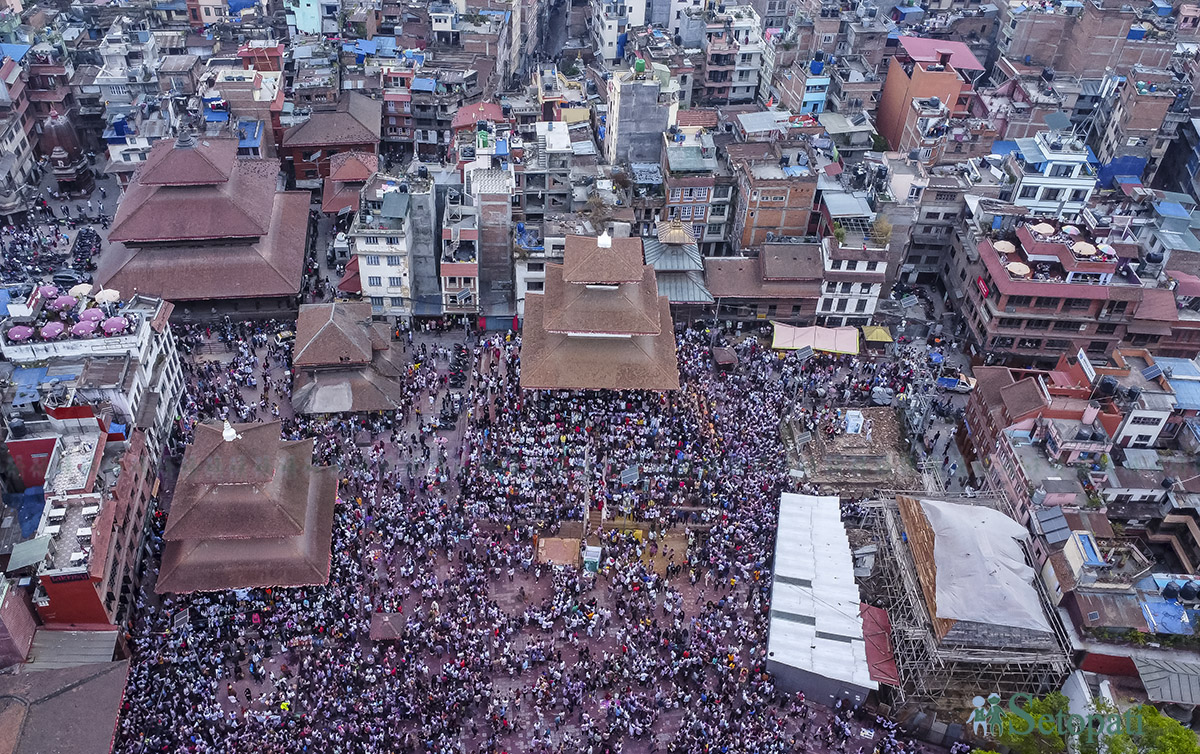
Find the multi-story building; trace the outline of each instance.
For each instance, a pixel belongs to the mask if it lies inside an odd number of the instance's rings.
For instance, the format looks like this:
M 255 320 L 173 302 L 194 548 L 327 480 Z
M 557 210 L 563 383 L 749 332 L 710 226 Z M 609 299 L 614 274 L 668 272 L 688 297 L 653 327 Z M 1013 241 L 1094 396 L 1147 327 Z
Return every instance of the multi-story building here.
M 371 303 L 373 315 L 406 319 L 412 315 L 411 241 L 408 227 L 411 201 L 410 185 L 406 178 L 377 173 L 368 179 L 361 192 L 358 211 L 348 233 L 352 246 L 352 253 L 357 260 L 363 298 Z
M 1174 294 L 1150 280 L 1143 281 L 1130 262 L 1118 255 L 1115 247 L 1095 238 L 1087 223 L 1068 227 L 1058 218 L 1023 218 L 1023 209 L 984 200 L 971 207 L 966 228 L 956 235 L 951 254 L 951 285 L 964 289 L 963 297 L 954 299 L 966 324 L 972 348 L 987 359 L 1029 364 L 1052 362 L 1063 352 L 1074 353 L 1081 350 L 1097 360 L 1107 357 L 1120 342 L 1142 347 L 1169 333 L 1179 317 Z
M 776 239 L 810 236 L 814 230 L 812 214 L 821 165 L 816 154 L 803 143 L 785 148 L 777 146 L 762 156 L 740 156 L 730 153 L 729 162 L 737 187 L 729 239 L 734 248 L 740 251 L 757 248 Z
M 712 206 L 716 185 L 716 175 L 721 168 L 712 134 L 699 127 L 681 128 L 674 127 L 664 135 L 664 155 L 662 165 L 666 202 L 662 217 L 663 221 L 679 221 L 688 226 L 693 240 L 698 244 L 712 244 L 725 240 L 724 227 L 728 219 L 727 211 L 718 216 L 714 215 Z M 712 234 L 707 233 L 710 220 L 714 225 Z M 722 204 L 722 208 L 727 210 L 728 204 Z
M 32 142 L 34 123 L 29 111 L 24 68 L 16 59 L 6 56 L 0 59 L 0 152 L 12 159 L 4 159 L 0 164 L 0 216 L 10 221 L 27 209 L 27 183 L 33 168 L 33 146 Z
M 55 340 L 39 341 L 24 338 L 17 327 L 32 328 L 45 319 L 47 303 L 36 290 L 25 303 L 10 307 L 0 348 L 28 391 L 5 407 L 7 434 L 5 443 L 26 487 L 44 486 L 44 502 L 34 538 L 23 545 L 36 551 L 25 568 L 35 579 L 34 603 L 43 622 L 60 628 L 101 629 L 127 625 L 139 588 L 142 558 L 149 554 L 146 532 L 162 449 L 177 414 L 183 387 L 182 371 L 167 320 L 173 306 L 160 300 L 137 296 L 107 311 L 125 322 L 124 329 L 111 325 L 101 334 L 76 334 L 73 327 Z
M 143 117 L 138 110 L 129 115 L 115 114 L 110 118 L 110 124 L 104 132 L 103 138 L 107 148 L 107 174 L 115 177 L 122 187 L 128 185 L 134 172 L 146 159 L 155 142 L 170 136 L 172 124 L 169 111 L 159 110 Z
M 858 112 L 864 110 L 873 115 L 882 94 L 884 76 L 879 74 L 876 66 L 862 56 L 853 54 L 837 57 L 831 66 L 829 87 L 827 94 L 828 109 L 851 117 Z
M 945 106 L 949 118 L 967 118 L 971 112 L 974 98 L 974 83 L 983 71 L 983 67 L 965 44 L 904 36 L 900 38 L 900 49 L 890 62 L 876 118 L 876 125 L 880 133 L 894 149 L 900 150 L 906 142 L 906 135 L 918 130 L 921 119 L 926 117 L 922 108 L 914 107 L 913 102 L 918 101 L 937 107 Z
M 1093 142 L 1102 172 L 1112 175 L 1135 175 L 1149 183 L 1153 181 L 1170 143 L 1176 138 L 1179 126 L 1190 118 L 1192 86 L 1180 84 L 1173 71 L 1147 68 L 1136 64 L 1130 69 L 1128 77 L 1109 76 L 1118 80 L 1111 88 L 1108 96 L 1098 109 Z
M 160 55 L 157 38 L 149 29 L 137 29 L 126 18 L 116 20 L 101 39 L 97 50 L 102 62 L 93 82 L 100 88 L 107 107 L 128 105 L 143 96 L 157 94 L 159 90 L 157 70 L 160 63 Z
M 1004 168 L 1015 183 L 1012 201 L 1038 215 L 1073 218 L 1086 207 L 1097 185 L 1096 171 L 1090 161 L 1086 144 L 1071 131 L 1067 130 L 1041 131 L 1033 137 L 1017 140 L 1015 149 L 1005 159 Z
M 547 215 L 568 212 L 572 210 L 572 191 L 571 170 L 573 158 L 572 144 L 566 122 L 540 121 L 535 124 L 534 141 L 523 141 L 523 157 L 515 173 L 519 195 L 514 196 L 513 212 L 527 222 L 538 223 Z
M 825 111 L 831 78 L 823 53 L 817 52 L 821 58 L 780 71 L 777 77 L 777 85 L 772 89 L 778 92 L 780 105 L 796 113 L 818 114 Z
M 704 104 L 733 104 L 754 102 L 757 97 L 764 49 L 761 20 L 752 5 L 725 6 L 725 11 L 705 16 L 703 44 L 705 53 L 704 71 L 699 90 L 699 101 Z M 702 8 L 693 8 L 688 9 L 693 15 Z
M 47 43 L 43 42 L 33 46 L 27 56 L 29 62 L 28 69 L 27 90 L 33 117 L 39 122 L 48 119 L 52 113 L 65 116 L 71 121 L 76 115 L 74 98 L 72 94 L 70 83 L 74 73 L 74 65 L 66 52 Z
M 338 16 L 341 10 L 341 0 L 289 0 L 286 9 L 287 21 L 292 37 L 297 33 L 314 35 L 321 34 L 338 34 Z
M 330 160 L 334 155 L 348 151 L 377 154 L 379 149 L 381 122 L 381 103 L 356 92 L 349 92 L 339 100 L 336 110 L 315 112 L 303 123 L 288 129 L 284 136 L 281 151 L 300 186 L 329 176 Z
M 625 56 L 625 45 L 628 32 L 632 29 L 646 25 L 646 2 L 636 2 L 628 3 L 605 0 L 592 0 L 590 22 L 592 39 L 597 56 L 610 64 L 620 62 Z
M 652 68 L 654 64 L 665 66 L 678 88 L 678 105 L 681 111 L 692 107 L 694 91 L 701 81 L 704 56 L 700 49 L 686 49 L 674 43 L 672 35 L 663 29 L 655 26 L 633 31 L 627 48 L 626 61 L 632 65 L 632 58 L 642 58 L 646 63 L 647 67 Z
M 654 64 L 648 67 L 643 59 L 636 59 L 631 69 L 615 70 L 608 84 L 608 109 L 605 124 L 604 149 L 606 160 L 613 165 L 629 163 L 660 162 L 663 142 L 662 134 L 675 120 L 678 104 L 678 84 L 665 66 Z
M 478 313 L 480 305 L 480 267 L 479 253 L 480 231 L 480 208 L 474 197 L 452 189 L 447 196 L 441 228 L 439 273 L 441 278 L 442 301 L 443 309 L 447 314 L 463 314 Z

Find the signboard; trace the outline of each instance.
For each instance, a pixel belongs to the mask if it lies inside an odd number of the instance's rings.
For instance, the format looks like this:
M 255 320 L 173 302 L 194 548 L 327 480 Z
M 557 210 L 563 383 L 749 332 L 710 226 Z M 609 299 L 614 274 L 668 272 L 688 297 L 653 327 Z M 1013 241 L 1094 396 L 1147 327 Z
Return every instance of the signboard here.
M 627 485 L 635 483 L 640 478 L 638 466 L 632 466 L 632 465 L 622 471 L 620 475 L 620 482 Z
M 990 288 L 982 276 L 978 276 L 976 283 L 978 288 L 985 299 L 990 295 Z
M 1097 375 L 1095 370 L 1084 350 L 1080 348 L 1077 353 L 1077 360 L 1084 372 L 1090 382 L 1095 383 Z
M 805 431 L 796 435 L 796 444 L 799 446 L 804 446 L 812 442 L 812 432 Z
M 190 612 L 188 609 L 184 609 L 173 616 L 172 623 L 173 630 L 178 631 L 182 630 L 189 624 L 190 618 Z
M 901 304 L 903 308 L 907 308 L 919 305 L 920 299 L 914 295 L 906 295 L 901 300 Z
M 852 410 L 847 412 L 845 430 L 846 434 L 858 434 L 862 431 L 864 423 L 864 416 L 862 412 L 858 410 Z
M 795 352 L 797 359 L 801 362 L 805 362 L 811 359 L 814 354 L 812 347 L 807 345 L 799 348 Z

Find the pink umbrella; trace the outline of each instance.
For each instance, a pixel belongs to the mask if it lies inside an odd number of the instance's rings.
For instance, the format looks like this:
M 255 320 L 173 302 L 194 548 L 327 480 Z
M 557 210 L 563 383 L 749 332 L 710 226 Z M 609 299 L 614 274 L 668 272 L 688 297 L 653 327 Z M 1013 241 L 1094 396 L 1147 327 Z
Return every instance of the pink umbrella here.
M 49 299 L 56 297 L 59 291 L 57 287 L 53 285 L 40 286 L 39 291 L 40 295 L 44 298 Z
M 92 320 L 84 320 L 72 326 L 71 333 L 77 336 L 84 336 L 94 333 L 98 326 L 98 323 Z
M 10 340 L 18 342 L 26 340 L 30 338 L 34 332 L 32 328 L 27 326 L 20 325 L 12 327 L 8 332 L 7 335 Z
M 127 326 L 126 320 L 122 317 L 111 317 L 103 322 L 103 329 L 106 334 L 114 334 L 119 333 L 125 330 Z
M 104 312 L 98 308 L 90 308 L 84 310 L 80 315 L 80 320 L 98 322 L 106 317 Z
M 78 300 L 74 297 L 67 295 L 57 297 L 53 302 L 52 307 L 53 308 L 60 311 L 74 308 L 78 304 Z
M 65 329 L 65 327 L 62 322 L 54 321 L 43 326 L 40 331 L 42 337 L 47 340 L 56 338 L 62 335 Z

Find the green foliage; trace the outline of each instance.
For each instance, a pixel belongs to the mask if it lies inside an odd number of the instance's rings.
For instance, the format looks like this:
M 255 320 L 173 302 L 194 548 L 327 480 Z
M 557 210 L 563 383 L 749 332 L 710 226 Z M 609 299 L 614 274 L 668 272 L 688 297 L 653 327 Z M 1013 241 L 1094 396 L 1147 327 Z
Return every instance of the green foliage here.
M 1140 717 L 1140 726 L 1135 722 L 1132 731 L 1126 730 L 1111 735 L 1104 740 L 1108 754 L 1200 754 L 1200 741 L 1195 733 L 1177 721 L 1161 713 L 1155 708 L 1149 705 L 1143 705 L 1134 710 L 1133 718 Z
M 872 133 L 872 146 L 874 151 L 883 152 L 889 151 L 890 147 L 885 137 L 877 133 Z
M 1057 732 L 1046 733 L 1037 729 L 1025 735 L 1020 735 L 1014 731 L 1024 729 L 1026 723 L 1006 708 L 1002 714 L 1004 723 L 1001 734 L 996 741 L 1005 745 L 1016 754 L 1052 754 L 1066 751 L 1066 742 L 1061 734 Z M 1040 715 L 1054 716 L 1060 713 L 1068 713 L 1069 700 L 1061 693 L 1054 692 L 1043 697 L 1032 699 L 1025 711 L 1035 718 Z

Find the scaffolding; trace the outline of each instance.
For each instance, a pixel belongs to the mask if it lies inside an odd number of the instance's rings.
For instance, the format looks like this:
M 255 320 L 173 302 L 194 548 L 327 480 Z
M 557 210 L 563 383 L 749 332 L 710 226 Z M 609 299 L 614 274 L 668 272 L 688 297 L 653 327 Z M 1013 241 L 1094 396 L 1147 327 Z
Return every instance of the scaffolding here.
M 1033 580 L 1042 608 L 1052 628 L 1053 641 L 1050 647 L 1006 648 L 977 647 L 938 639 L 918 575 L 918 570 L 900 516 L 897 496 L 937 499 L 966 504 L 987 506 L 1010 515 L 1010 505 L 1002 495 L 972 496 L 941 493 L 881 491 L 878 499 L 865 503 L 863 527 L 871 531 L 878 546 L 877 569 L 872 577 L 873 603 L 886 609 L 891 622 L 893 648 L 902 686 L 894 704 L 949 712 L 967 709 L 973 696 L 997 693 L 1005 696 L 1017 692 L 1040 694 L 1058 690 L 1071 670 L 1069 638 L 1039 577 Z M 1027 543 L 1021 543 L 1027 562 L 1033 563 Z

